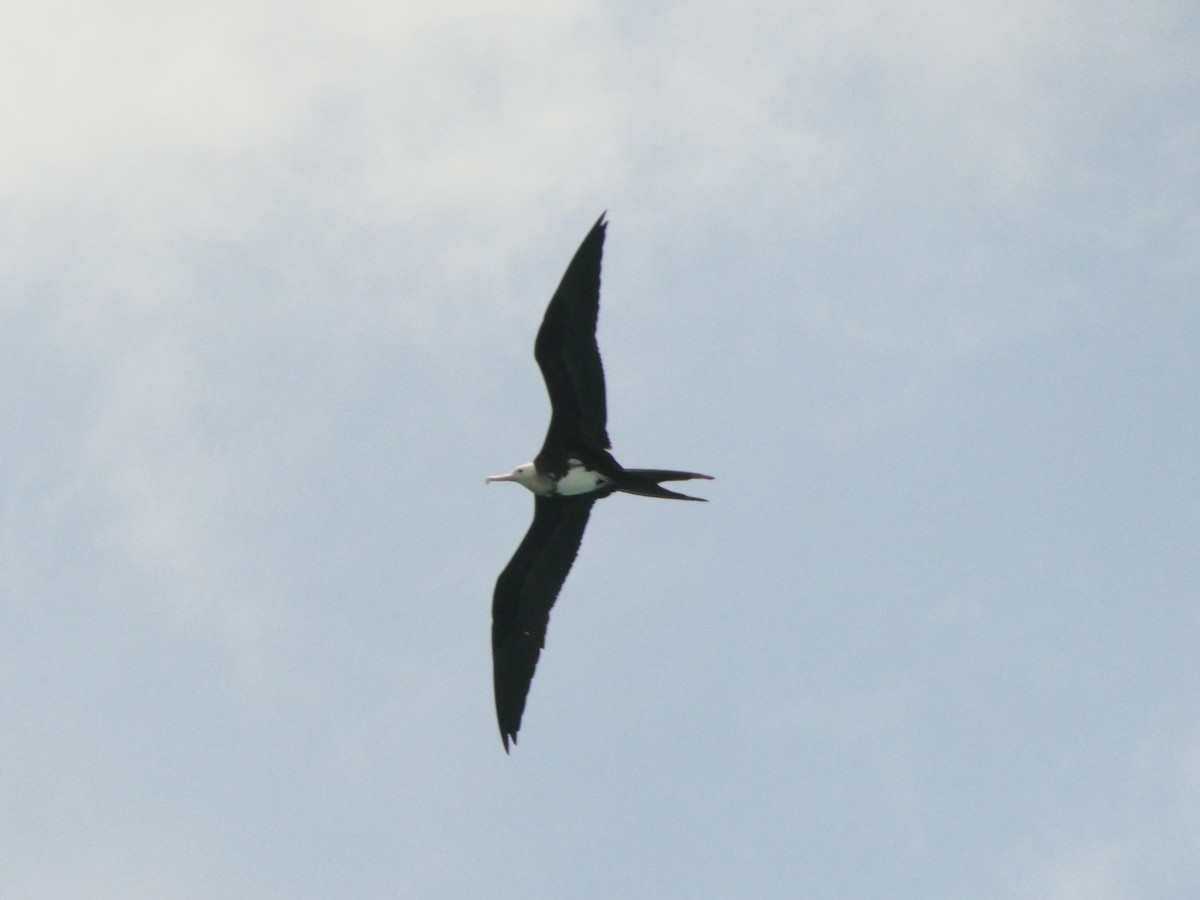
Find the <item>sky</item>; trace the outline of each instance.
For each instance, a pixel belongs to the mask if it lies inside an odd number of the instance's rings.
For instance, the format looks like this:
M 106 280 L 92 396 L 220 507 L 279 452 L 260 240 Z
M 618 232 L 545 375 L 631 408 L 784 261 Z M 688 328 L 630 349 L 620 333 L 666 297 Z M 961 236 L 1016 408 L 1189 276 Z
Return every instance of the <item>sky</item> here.
M 576 2 L 156 3 L 6 4 L 0 49 L 0 880 L 11 898 L 891 897 L 900 900 L 1171 900 L 1200 892 L 1200 337 L 1200 13 L 1191 2 Z M 515 752 L 505 756 L 491 706 L 490 591 L 531 519 L 529 494 L 483 480 L 536 454 L 549 410 L 531 347 L 545 304 L 580 240 L 608 210 L 599 339 L 608 377 L 609 432 L 625 465 L 706 471 L 702 505 L 617 496 L 599 504 L 554 614 Z

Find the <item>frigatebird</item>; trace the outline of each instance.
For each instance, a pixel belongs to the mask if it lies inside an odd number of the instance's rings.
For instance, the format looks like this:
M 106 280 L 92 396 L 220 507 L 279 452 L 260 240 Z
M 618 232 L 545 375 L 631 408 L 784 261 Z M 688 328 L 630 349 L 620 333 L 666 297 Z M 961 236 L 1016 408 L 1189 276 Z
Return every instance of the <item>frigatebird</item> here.
M 516 741 L 531 682 L 544 642 L 550 613 L 576 557 L 594 501 L 618 492 L 691 501 L 703 500 L 666 489 L 659 482 L 712 478 L 702 474 L 675 470 L 623 468 L 612 455 L 606 427 L 606 394 L 603 370 L 595 334 L 599 305 L 601 259 L 607 224 L 603 213 L 580 245 L 548 305 L 535 342 L 534 355 L 543 375 L 552 409 L 544 444 L 533 462 L 520 465 L 507 474 L 488 477 L 487 481 L 513 481 L 534 493 L 534 519 L 519 547 L 497 580 L 493 598 L 492 640 L 496 713 L 505 751 Z

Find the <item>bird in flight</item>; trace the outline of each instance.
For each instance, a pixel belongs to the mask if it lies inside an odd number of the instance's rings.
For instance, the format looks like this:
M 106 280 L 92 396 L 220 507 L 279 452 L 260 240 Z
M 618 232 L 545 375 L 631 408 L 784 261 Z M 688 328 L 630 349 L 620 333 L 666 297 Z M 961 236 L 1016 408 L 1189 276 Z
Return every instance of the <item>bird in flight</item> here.
M 534 355 L 544 377 L 552 409 L 544 444 L 535 459 L 503 475 L 487 477 L 487 481 L 512 481 L 534 493 L 534 519 L 517 550 L 497 580 L 493 598 L 492 633 L 495 702 L 499 727 L 506 752 L 516 743 L 528 692 L 545 638 L 550 612 L 576 557 L 594 501 L 618 492 L 689 501 L 703 500 L 666 489 L 659 482 L 712 478 L 689 471 L 623 468 L 612 455 L 607 431 L 605 382 L 595 334 L 598 314 L 601 260 L 607 224 L 603 213 L 578 248 L 547 308 L 535 342 Z

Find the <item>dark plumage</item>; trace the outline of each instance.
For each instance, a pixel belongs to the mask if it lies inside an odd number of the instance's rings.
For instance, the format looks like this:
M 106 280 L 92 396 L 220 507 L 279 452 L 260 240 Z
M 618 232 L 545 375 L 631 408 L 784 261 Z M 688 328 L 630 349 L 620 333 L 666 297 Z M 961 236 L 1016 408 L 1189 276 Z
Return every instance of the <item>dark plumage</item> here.
M 624 469 L 610 453 L 604 375 L 595 334 L 599 306 L 600 272 L 606 224 L 603 214 L 582 242 L 549 303 L 535 343 L 535 358 L 543 374 L 553 411 L 543 446 L 534 461 L 488 481 L 516 481 L 535 493 L 534 520 L 513 557 L 497 580 L 493 601 L 492 639 L 496 712 L 505 749 L 516 740 L 533 674 L 544 642 L 550 611 L 575 559 L 594 501 L 618 491 L 670 499 L 701 500 L 663 488 L 659 482 L 711 478 L 697 473 L 670 470 Z
M 506 751 L 510 736 L 515 744 L 529 689 L 545 638 L 550 611 L 576 557 L 596 495 L 592 494 L 569 498 L 535 497 L 535 518 L 512 559 L 498 578 L 494 594 L 492 637 L 496 713 Z

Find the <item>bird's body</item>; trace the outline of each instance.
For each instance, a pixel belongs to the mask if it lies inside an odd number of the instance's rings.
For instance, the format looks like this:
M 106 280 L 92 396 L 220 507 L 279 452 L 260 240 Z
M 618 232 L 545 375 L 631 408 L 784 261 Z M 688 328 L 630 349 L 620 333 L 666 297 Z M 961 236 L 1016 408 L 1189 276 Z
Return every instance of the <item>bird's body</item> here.
M 540 472 L 534 463 L 525 463 L 506 475 L 490 476 L 486 481 L 515 481 L 539 496 L 553 496 L 564 497 L 597 492 L 613 484 L 613 479 L 609 476 L 588 468 L 579 459 L 567 459 L 565 470 L 560 476 Z
M 534 460 L 487 481 L 515 481 L 535 494 L 535 518 L 513 557 L 499 577 L 494 591 L 492 639 L 497 717 L 506 751 L 518 732 L 530 683 L 544 642 L 549 613 L 576 556 L 594 502 L 617 491 L 670 499 L 701 500 L 663 488 L 659 482 L 711 478 L 697 473 L 669 470 L 625 469 L 613 458 L 606 428 L 606 402 L 604 376 L 595 335 L 599 304 L 600 268 L 606 225 L 603 214 L 579 247 L 548 306 L 535 343 L 535 358 L 541 368 L 553 410 L 543 447 Z
M 568 468 L 565 474 L 554 483 L 554 495 L 563 497 L 574 496 L 600 491 L 612 484 L 612 479 L 597 471 L 590 470 L 580 462 L 572 459 L 568 461 Z

